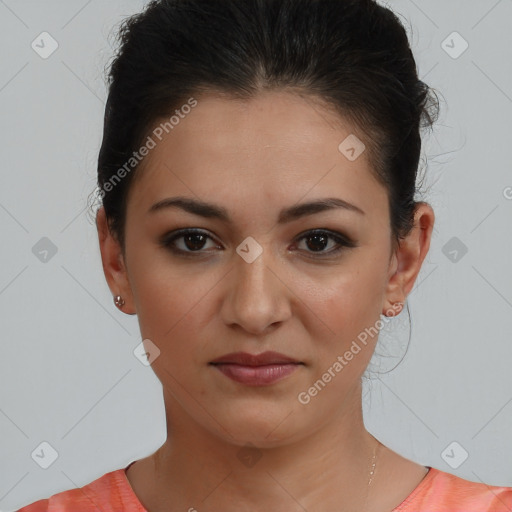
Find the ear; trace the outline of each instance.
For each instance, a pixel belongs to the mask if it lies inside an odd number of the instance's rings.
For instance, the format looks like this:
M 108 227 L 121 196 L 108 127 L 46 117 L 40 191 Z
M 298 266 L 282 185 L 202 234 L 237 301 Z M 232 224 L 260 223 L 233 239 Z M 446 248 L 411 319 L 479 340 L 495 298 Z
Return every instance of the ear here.
M 96 223 L 98 234 L 102 263 L 104 274 L 113 297 L 119 295 L 124 299 L 125 303 L 122 307 L 122 311 L 128 314 L 136 314 L 132 292 L 121 246 L 117 239 L 109 229 L 104 207 L 99 208 L 96 217 Z
M 397 303 L 405 303 L 407 296 L 412 289 L 425 257 L 429 249 L 435 218 L 434 212 L 429 204 L 421 202 L 416 205 L 414 220 L 414 227 L 408 236 L 400 241 L 399 245 L 391 259 L 388 283 L 386 289 L 386 298 L 383 308 L 382 314 L 389 316 L 394 316 L 401 311 L 397 307 Z M 389 314 L 394 311 L 394 314 Z

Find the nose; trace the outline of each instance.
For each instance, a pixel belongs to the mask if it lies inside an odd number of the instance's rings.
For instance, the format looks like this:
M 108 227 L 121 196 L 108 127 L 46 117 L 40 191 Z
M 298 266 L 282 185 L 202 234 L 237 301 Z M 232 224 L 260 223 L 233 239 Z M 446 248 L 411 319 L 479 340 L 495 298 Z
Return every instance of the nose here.
M 293 294 L 289 288 L 284 273 L 274 261 L 266 257 L 268 249 L 264 249 L 262 253 L 250 264 L 236 253 L 234 260 L 234 268 L 227 274 L 225 283 L 226 289 L 221 310 L 222 319 L 228 326 L 241 328 L 248 333 L 255 335 L 261 335 L 274 329 L 291 317 L 291 299 Z

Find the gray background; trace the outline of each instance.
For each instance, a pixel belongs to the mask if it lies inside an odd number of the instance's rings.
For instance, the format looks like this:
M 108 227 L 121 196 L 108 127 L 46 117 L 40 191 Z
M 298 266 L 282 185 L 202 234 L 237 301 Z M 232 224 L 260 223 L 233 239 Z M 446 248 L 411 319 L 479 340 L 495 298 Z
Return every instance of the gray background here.
M 1 249 L 0 294 L 2 353 L 0 360 L 0 510 L 10 510 L 70 488 L 81 486 L 156 450 L 166 438 L 160 381 L 132 353 L 141 340 L 136 319 L 120 313 L 114 305 L 102 272 L 95 228 L 87 211 L 88 195 L 94 190 L 96 158 L 100 143 L 106 91 L 102 72 L 112 52 L 112 27 L 144 5 L 143 0 L 86 1 L 0 0 L 0 130 L 2 149 L 0 200 Z M 436 212 L 436 226 L 429 255 L 408 301 L 412 320 L 410 327 L 406 311 L 383 329 L 377 351 L 393 357 L 372 359 L 371 368 L 382 373 L 400 362 L 411 329 L 411 341 L 407 355 L 393 372 L 371 378 L 365 385 L 364 411 L 367 428 L 383 443 L 408 458 L 473 481 L 512 486 L 512 373 L 512 288 L 510 220 L 512 216 L 511 122 L 512 106 L 512 0 L 389 1 L 406 23 L 422 79 L 440 92 L 442 115 L 432 135 L 426 135 L 422 164 L 427 167 L 426 194 L 418 198 L 428 200 Z M 58 459 L 45 470 L 30 455 L 46 440 L 59 454 Z M 46 30 L 60 46 L 45 60 L 30 46 Z M 57 248 L 56 254 L 42 252 L 50 242 Z M 460 55 L 464 38 L 470 46 Z

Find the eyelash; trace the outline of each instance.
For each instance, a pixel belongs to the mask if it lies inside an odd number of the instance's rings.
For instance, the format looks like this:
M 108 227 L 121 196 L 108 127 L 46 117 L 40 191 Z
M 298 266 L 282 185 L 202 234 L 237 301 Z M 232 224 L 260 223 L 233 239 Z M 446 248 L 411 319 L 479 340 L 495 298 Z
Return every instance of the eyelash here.
M 320 235 L 322 235 L 335 241 L 338 245 L 338 247 L 325 252 L 321 251 L 317 252 L 311 251 L 305 251 L 317 258 L 322 258 L 334 255 L 345 249 L 356 247 L 358 245 L 347 237 L 339 233 L 323 229 L 316 229 L 308 231 L 301 235 L 296 240 L 297 243 L 305 239 Z M 212 240 L 214 239 L 205 232 L 197 229 L 184 229 L 165 235 L 162 240 L 161 245 L 177 255 L 188 257 L 196 257 L 195 254 L 200 254 L 205 252 L 201 250 L 195 251 L 186 251 L 179 249 L 174 245 L 175 241 L 188 235 L 202 235 Z

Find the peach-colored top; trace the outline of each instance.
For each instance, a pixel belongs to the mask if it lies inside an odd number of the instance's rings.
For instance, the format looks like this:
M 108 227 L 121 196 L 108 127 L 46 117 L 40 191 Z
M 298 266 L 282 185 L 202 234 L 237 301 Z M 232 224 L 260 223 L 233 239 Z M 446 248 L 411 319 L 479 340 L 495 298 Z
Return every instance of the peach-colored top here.
M 463 479 L 449 473 L 429 467 L 429 471 L 419 484 L 405 500 L 391 512 L 512 512 L 512 487 L 492 486 Z M 112 471 L 83 487 L 62 492 L 54 495 L 48 499 L 43 499 L 21 508 L 16 512 L 89 512 L 97 510 L 103 512 L 147 512 L 138 499 L 130 485 L 126 475 L 126 470 L 133 462 L 125 468 Z

